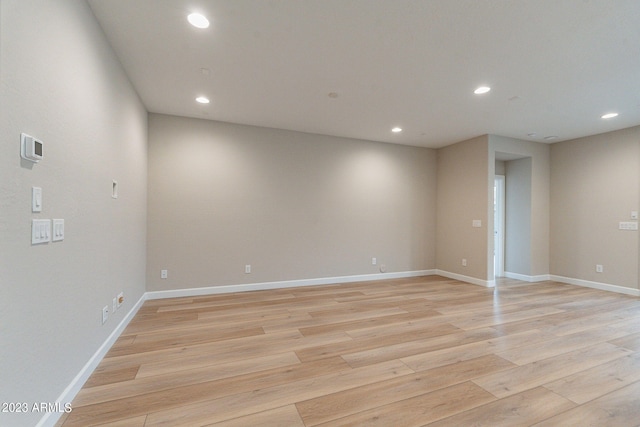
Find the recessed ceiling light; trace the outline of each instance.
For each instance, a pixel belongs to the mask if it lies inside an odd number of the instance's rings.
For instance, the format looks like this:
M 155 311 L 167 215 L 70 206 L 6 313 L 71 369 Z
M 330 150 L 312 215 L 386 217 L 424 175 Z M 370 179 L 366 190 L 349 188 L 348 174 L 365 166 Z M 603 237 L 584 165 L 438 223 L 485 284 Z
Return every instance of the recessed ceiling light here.
M 558 138 L 558 136 L 552 135 L 551 136 L 547 136 L 543 138 L 546 140 L 553 140 Z
M 477 94 L 483 94 L 488 93 L 491 89 L 490 87 L 486 86 L 481 86 L 474 90 L 474 93 Z
M 401 132 L 402 130 L 403 129 L 399 127 L 395 127 L 391 129 L 392 132 L 397 133 Z
M 613 118 L 619 115 L 617 114 L 619 113 L 615 113 L 611 112 L 613 113 L 608 113 L 601 116 L 602 119 L 608 119 Z
M 197 102 L 202 104 L 206 104 L 210 103 L 210 100 L 207 98 L 203 96 L 199 96 L 201 97 L 197 97 L 196 100 Z
M 209 25 L 209 20 L 204 16 L 198 13 L 190 13 L 187 18 L 190 24 L 197 28 L 202 28 L 200 29 L 208 28 L 210 24 Z

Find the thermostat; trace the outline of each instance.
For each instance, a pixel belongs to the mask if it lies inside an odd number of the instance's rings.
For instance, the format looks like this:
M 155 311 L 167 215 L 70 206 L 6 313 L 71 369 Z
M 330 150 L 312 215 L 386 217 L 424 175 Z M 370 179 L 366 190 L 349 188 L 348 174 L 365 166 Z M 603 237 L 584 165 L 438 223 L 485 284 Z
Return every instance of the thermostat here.
M 21 132 L 21 157 L 25 159 L 36 163 L 43 159 L 43 142 L 31 136 Z

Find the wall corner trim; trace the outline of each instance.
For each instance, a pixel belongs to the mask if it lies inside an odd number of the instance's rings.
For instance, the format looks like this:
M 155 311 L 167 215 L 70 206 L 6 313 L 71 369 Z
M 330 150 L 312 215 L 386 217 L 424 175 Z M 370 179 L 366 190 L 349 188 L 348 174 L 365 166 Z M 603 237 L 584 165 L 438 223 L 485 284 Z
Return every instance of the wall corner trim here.
M 56 401 L 62 403 L 72 402 L 78 393 L 110 349 L 136 314 L 147 298 L 145 292 L 103 343 L 61 394 Z M 41 418 L 36 427 L 54 427 L 59 419 L 64 414 L 56 412 L 48 412 Z
M 435 274 L 452 279 L 458 280 L 469 283 L 481 286 L 490 288 L 495 287 L 495 280 L 485 280 L 463 275 L 442 270 L 436 270 Z
M 550 280 L 563 283 L 579 286 L 592 288 L 601 290 L 614 292 L 633 296 L 640 297 L 640 289 L 629 288 L 622 286 L 604 283 L 585 280 L 554 275 L 550 275 Z

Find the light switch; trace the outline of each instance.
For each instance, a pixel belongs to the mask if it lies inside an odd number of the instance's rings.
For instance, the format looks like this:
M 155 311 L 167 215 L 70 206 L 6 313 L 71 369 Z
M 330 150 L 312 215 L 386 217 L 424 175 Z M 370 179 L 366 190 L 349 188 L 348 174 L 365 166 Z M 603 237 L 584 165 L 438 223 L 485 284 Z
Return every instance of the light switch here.
M 36 244 L 49 243 L 51 239 L 51 220 L 47 219 L 33 219 L 32 224 L 31 243 Z
M 476 228 L 480 228 L 482 225 L 482 221 L 480 220 L 472 220 L 472 226 Z
M 32 212 L 42 212 L 42 188 L 38 187 L 32 187 Z
M 64 219 L 53 219 L 53 226 L 52 241 L 60 241 L 64 240 Z
M 622 230 L 638 230 L 638 222 L 632 221 L 628 221 L 630 222 L 619 222 L 619 229 Z
M 631 214 L 631 219 L 636 220 L 638 220 L 638 211 L 632 211 Z

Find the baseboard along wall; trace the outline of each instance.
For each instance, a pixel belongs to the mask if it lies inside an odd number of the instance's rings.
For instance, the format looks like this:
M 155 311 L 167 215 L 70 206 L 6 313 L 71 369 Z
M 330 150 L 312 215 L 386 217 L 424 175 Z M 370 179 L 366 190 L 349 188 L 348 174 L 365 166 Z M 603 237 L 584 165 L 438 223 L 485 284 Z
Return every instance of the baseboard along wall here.
M 346 276 L 246 284 L 162 291 L 154 291 L 146 292 L 141 297 L 69 385 L 62 393 L 57 401 L 63 403 L 72 402 L 75 397 L 85 383 L 136 314 L 146 300 L 208 295 L 307 286 L 314 286 L 343 283 L 348 283 L 436 275 L 490 288 L 496 285 L 495 280 L 484 280 L 437 269 L 388 273 Z M 505 272 L 505 277 L 528 282 L 553 281 L 640 297 L 640 289 L 629 288 L 615 285 L 553 275 L 545 275 L 529 276 L 516 273 Z M 46 413 L 36 427 L 54 427 L 62 413 Z

